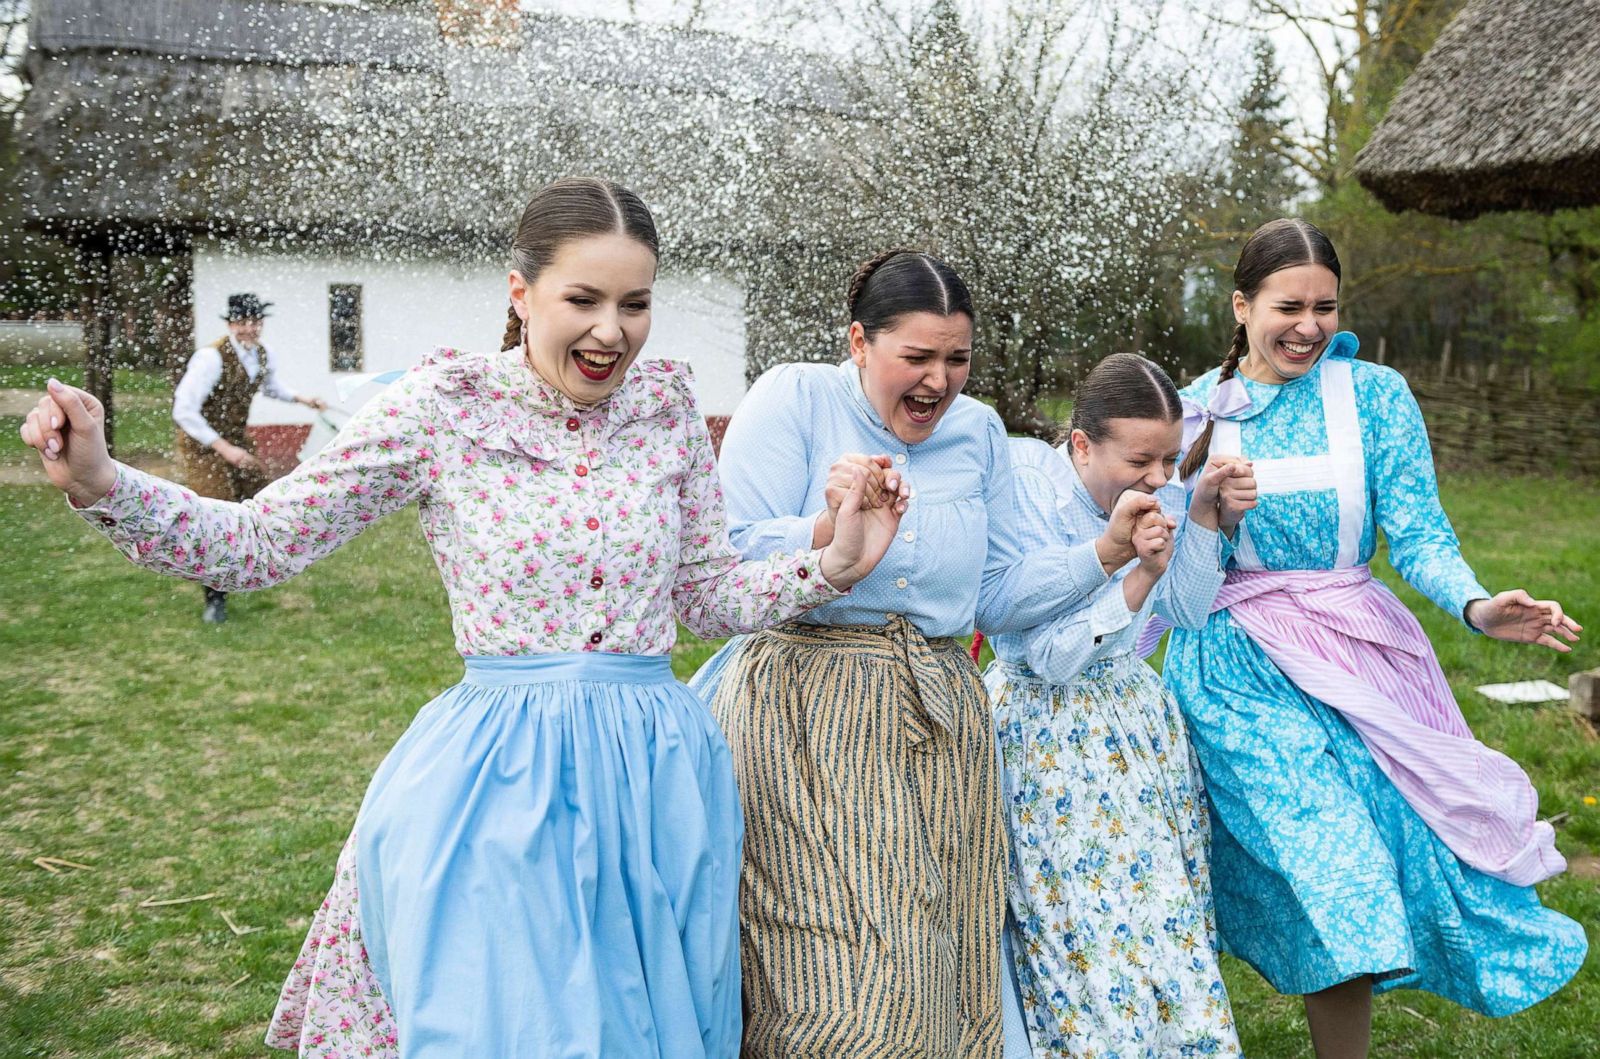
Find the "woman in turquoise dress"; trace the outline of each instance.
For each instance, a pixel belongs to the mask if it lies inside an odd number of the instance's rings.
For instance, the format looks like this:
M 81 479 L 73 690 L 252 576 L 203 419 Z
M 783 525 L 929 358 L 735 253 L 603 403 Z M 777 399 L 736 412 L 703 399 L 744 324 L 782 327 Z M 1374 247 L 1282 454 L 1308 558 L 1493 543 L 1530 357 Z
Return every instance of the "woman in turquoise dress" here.
M 1418 624 L 1367 570 L 1381 527 L 1396 571 L 1424 595 L 1475 630 L 1500 639 L 1566 649 L 1580 629 L 1554 601 L 1536 601 L 1520 590 L 1493 595 L 1477 583 L 1440 504 L 1426 429 L 1404 379 L 1392 369 L 1355 359 L 1356 336 L 1337 330 L 1340 263 L 1328 238 L 1306 222 L 1281 220 L 1262 227 L 1246 244 L 1235 272 L 1236 336 L 1226 360 L 1183 391 L 1193 413 L 1184 476 L 1221 457 L 1252 461 L 1260 499 L 1240 529 L 1216 610 L 1201 630 L 1174 629 L 1163 668 L 1185 716 L 1212 807 L 1212 880 L 1222 947 L 1248 962 L 1282 993 L 1303 995 L 1314 1048 L 1321 1058 L 1367 1054 L 1373 993 L 1401 987 L 1429 990 L 1486 1015 L 1508 1015 L 1546 998 L 1577 973 L 1588 948 L 1580 925 L 1541 904 L 1531 884 L 1563 867 L 1525 778 L 1508 759 L 1472 740 Z

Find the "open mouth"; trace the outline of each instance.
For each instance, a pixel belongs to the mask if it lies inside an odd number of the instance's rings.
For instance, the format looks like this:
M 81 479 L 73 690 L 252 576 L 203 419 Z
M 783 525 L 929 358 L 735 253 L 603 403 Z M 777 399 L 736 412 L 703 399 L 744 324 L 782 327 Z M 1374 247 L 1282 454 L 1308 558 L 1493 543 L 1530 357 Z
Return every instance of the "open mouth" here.
M 622 356 L 622 352 L 610 352 L 599 350 L 574 350 L 571 355 L 580 372 L 586 378 L 593 381 L 605 381 L 611 376 Z
M 902 402 L 908 417 L 912 422 L 921 425 L 929 424 L 935 419 L 942 397 L 928 397 L 913 395 L 907 395 Z
M 1278 352 L 1287 360 L 1296 364 L 1301 364 L 1311 360 L 1322 344 L 1321 340 L 1310 342 L 1295 342 L 1287 340 L 1279 340 L 1276 344 Z

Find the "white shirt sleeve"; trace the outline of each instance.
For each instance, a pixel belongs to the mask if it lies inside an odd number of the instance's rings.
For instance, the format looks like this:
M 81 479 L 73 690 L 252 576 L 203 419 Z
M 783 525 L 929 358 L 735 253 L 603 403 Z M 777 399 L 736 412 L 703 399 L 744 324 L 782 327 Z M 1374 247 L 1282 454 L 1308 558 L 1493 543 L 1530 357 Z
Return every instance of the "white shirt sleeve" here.
M 283 386 L 276 375 L 273 357 L 264 345 L 259 345 L 257 349 L 260 369 L 263 373 L 260 392 L 273 399 L 290 403 L 296 402 L 299 398 L 294 391 Z
M 209 447 L 221 436 L 208 424 L 202 413 L 202 406 L 220 381 L 222 372 L 222 360 L 217 350 L 208 345 L 196 350 L 175 390 L 172 416 L 177 426 L 203 447 Z

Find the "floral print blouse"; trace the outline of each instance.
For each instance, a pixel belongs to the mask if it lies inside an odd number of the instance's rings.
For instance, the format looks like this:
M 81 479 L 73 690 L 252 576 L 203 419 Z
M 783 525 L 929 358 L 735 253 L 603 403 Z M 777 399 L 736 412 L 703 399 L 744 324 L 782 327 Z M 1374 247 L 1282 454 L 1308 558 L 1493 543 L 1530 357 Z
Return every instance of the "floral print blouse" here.
M 113 489 L 80 513 L 138 565 L 226 590 L 262 589 L 295 575 L 379 518 L 414 501 L 448 593 L 457 647 L 463 655 L 598 651 L 649 654 L 669 653 L 679 619 L 701 636 L 721 636 L 770 626 L 841 595 L 822 575 L 816 549 L 743 563 L 729 541 L 713 448 L 690 388 L 690 368 L 682 363 L 641 359 L 611 396 L 593 407 L 580 407 L 533 375 L 517 350 L 485 356 L 441 348 L 366 405 L 325 450 L 245 503 L 218 502 L 119 463 Z

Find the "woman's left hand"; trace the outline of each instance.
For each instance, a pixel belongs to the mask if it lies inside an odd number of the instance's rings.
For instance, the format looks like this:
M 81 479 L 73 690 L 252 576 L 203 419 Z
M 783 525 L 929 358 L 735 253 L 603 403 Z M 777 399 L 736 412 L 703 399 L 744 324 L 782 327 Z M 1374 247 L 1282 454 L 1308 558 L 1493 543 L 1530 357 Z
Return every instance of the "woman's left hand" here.
M 1566 653 L 1570 651 L 1569 643 L 1577 643 L 1582 626 L 1565 614 L 1560 604 L 1553 600 L 1535 600 L 1525 590 L 1517 589 L 1499 593 L 1491 599 L 1476 599 L 1466 606 L 1464 616 L 1469 624 L 1489 637 L 1510 642 L 1535 643 Z M 1564 644 L 1557 636 L 1565 638 Z
M 900 499 L 870 509 L 866 508 L 867 493 L 876 487 L 867 471 L 859 466 L 849 466 L 847 472 L 852 484 L 841 500 L 831 541 L 823 550 L 821 564 L 824 576 L 834 588 L 847 589 L 870 573 L 884 555 L 896 536 L 901 517 L 908 507 L 907 499 Z

